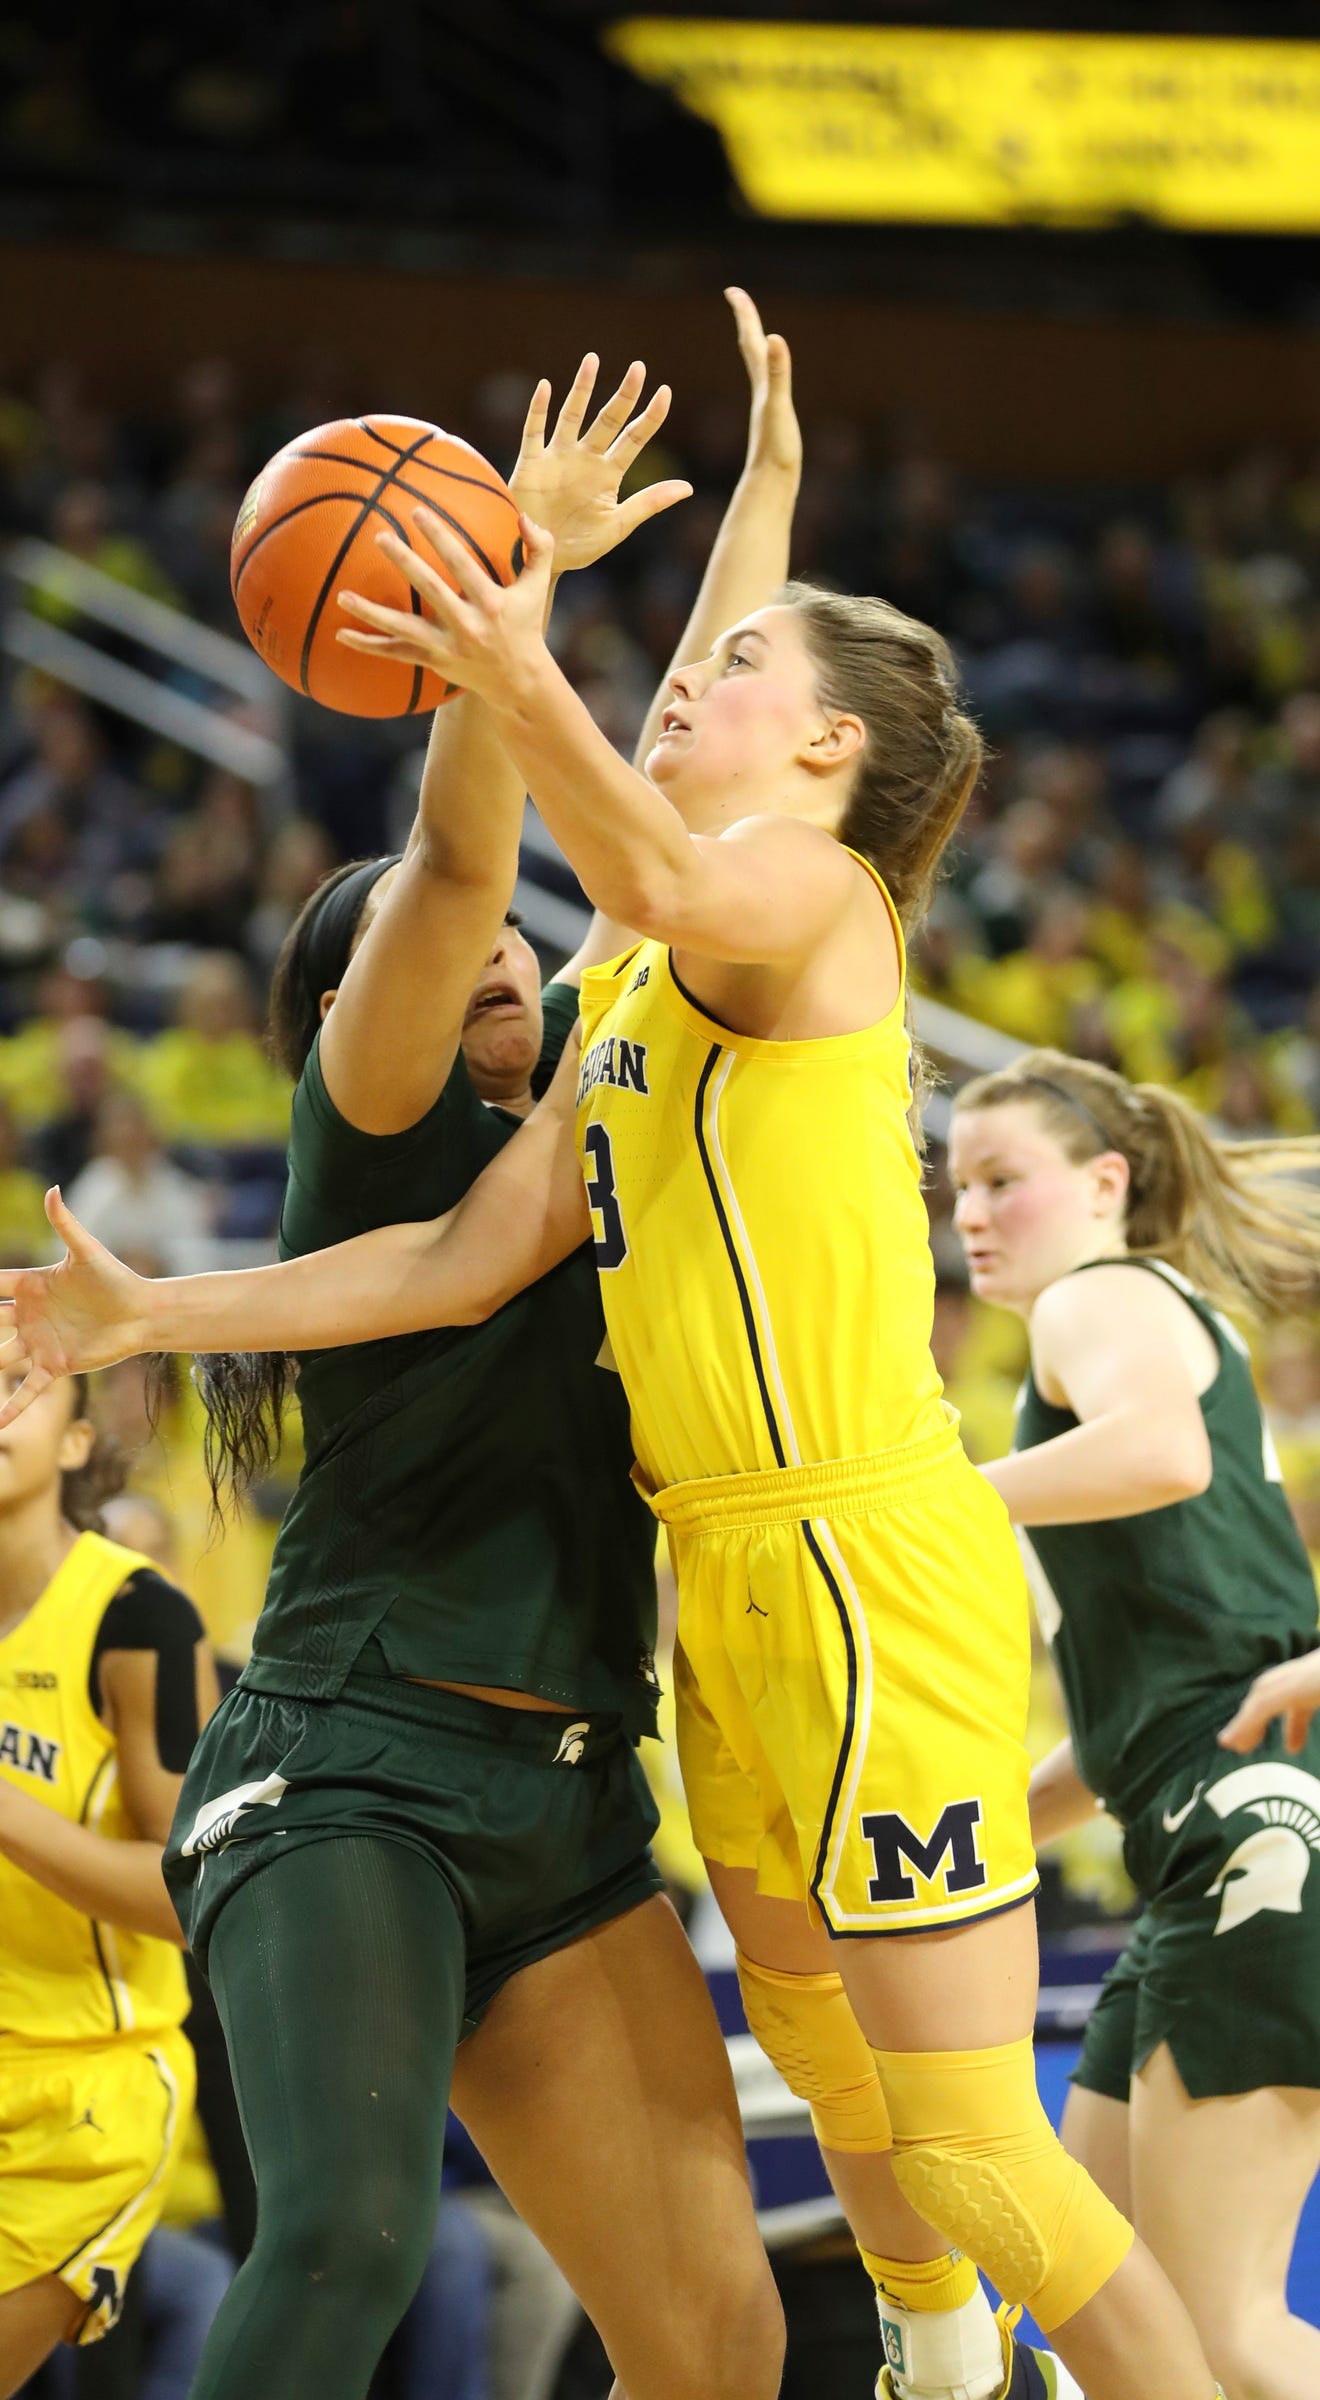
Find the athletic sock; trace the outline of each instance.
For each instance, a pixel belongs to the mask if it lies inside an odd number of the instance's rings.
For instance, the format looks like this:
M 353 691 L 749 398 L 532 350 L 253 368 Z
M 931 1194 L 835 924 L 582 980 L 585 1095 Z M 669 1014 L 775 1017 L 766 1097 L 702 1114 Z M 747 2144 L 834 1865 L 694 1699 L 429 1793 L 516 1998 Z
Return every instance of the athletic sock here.
M 1003 2345 L 996 2321 L 972 2261 L 955 2250 L 936 2260 L 916 2263 L 887 2259 L 862 2249 L 860 2254 L 877 2291 L 884 2361 L 898 2400 L 994 2400 L 1003 2390 L 1005 2377 Z

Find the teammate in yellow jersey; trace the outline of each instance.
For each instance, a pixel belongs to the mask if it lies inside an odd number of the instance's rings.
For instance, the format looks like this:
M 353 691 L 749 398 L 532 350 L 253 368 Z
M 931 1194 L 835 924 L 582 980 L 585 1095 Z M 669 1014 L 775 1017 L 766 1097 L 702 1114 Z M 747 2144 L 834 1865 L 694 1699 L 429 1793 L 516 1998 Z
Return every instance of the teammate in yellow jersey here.
M 346 641 L 387 656 L 420 659 L 481 694 L 543 815 L 597 906 L 642 939 L 583 990 L 584 1040 L 543 1104 L 441 1226 L 391 1228 L 273 1270 L 150 1286 L 131 1278 L 56 1210 L 72 1254 L 63 1268 L 0 1282 L 21 1304 L 11 1356 L 40 1381 L 66 1358 L 175 1345 L 307 1348 L 484 1316 L 592 1234 L 613 1350 L 631 1401 L 640 1480 L 671 1539 L 680 1590 L 680 1736 L 695 1825 L 736 1940 L 749 2023 L 813 2113 L 831 2171 L 881 2295 L 887 2390 L 974 2399 L 1062 2389 L 1052 2363 L 1031 2383 L 1011 2354 L 955 2356 L 981 2263 L 1010 2303 L 1030 2303 L 1093 2400 L 1210 2400 L 1216 2388 L 1184 2309 L 1131 2230 L 1057 2144 L 1036 2096 L 1031 2049 L 1037 1970 L 1026 1791 L 1027 1596 L 1004 1510 L 962 1453 L 928 1354 L 933 1281 L 908 1114 L 904 947 L 975 778 L 981 752 L 940 637 L 884 604 L 789 587 L 679 668 L 643 775 L 620 761 L 554 666 L 540 633 L 552 546 L 525 520 L 526 572 L 502 593 L 428 520 L 457 592 L 392 537 L 388 546 L 434 615 L 419 621 L 346 598 Z
M 214 1672 L 194 1608 L 148 1559 L 101 1537 L 96 1502 L 115 1479 L 86 1416 L 84 1382 L 55 1381 L 27 1414 L 0 1435 L 0 2396 L 17 2390 L 59 2341 L 93 2342 L 116 2321 L 128 2273 L 156 2219 L 193 2098 L 193 2055 L 180 2027 L 188 2005 L 177 1922 L 160 1873 L 161 1850 L 198 1722 L 215 1702 Z

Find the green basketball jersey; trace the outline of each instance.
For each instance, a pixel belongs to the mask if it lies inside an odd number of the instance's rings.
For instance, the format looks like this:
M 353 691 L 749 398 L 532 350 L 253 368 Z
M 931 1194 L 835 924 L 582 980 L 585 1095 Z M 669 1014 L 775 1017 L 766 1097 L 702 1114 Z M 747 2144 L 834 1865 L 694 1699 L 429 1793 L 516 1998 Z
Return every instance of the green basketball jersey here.
M 1316 1646 L 1317 1596 L 1312 1570 L 1285 1497 L 1272 1438 L 1264 1424 L 1242 1337 L 1179 1273 L 1160 1260 L 1130 1261 L 1172 1285 L 1211 1333 L 1219 1350 L 1219 1372 L 1200 1399 L 1212 1456 L 1212 1482 L 1199 1496 L 1123 1519 L 1018 1530 L 1042 1625 L 1063 1685 L 1078 1767 L 1087 1784 L 1120 1820 L 1127 1822 L 1230 1715 L 1258 1672 Z M 1014 1448 L 1028 1450 L 1075 1427 L 1076 1416 L 1043 1400 L 1029 1371 L 1020 1396 Z
M 334 1697 L 373 1635 L 397 1676 L 518 1688 L 583 1712 L 621 1711 L 633 1737 L 654 1729 L 654 1523 L 632 1486 L 629 1413 L 618 1374 L 601 1362 L 605 1336 L 593 1254 L 588 1244 L 478 1327 L 444 1328 L 304 1356 L 298 1378 L 307 1462 L 278 1537 L 269 1588 L 243 1685 L 315 1700 Z M 453 1207 L 516 1130 L 519 1119 L 479 1100 L 460 1055 L 433 1109 L 407 1132 L 377 1137 L 352 1128 L 329 1101 L 315 1044 L 294 1097 L 280 1244 L 283 1257 L 303 1255 L 380 1225 L 431 1218 Z M 545 991 L 545 1037 L 535 1089 L 545 1088 L 577 1015 L 577 993 L 557 983 Z

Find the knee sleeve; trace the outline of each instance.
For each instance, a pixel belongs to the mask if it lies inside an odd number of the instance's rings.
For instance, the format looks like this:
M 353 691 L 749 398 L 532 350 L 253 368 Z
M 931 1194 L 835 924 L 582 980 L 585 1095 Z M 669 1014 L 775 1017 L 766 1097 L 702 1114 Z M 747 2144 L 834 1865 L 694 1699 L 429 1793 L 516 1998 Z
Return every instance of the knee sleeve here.
M 1059 2144 L 1038 2098 L 1030 2040 L 977 2052 L 873 2052 L 893 2129 L 895 2177 L 912 2206 L 987 2272 L 1005 2300 L 1026 2304 L 1046 2331 L 1063 2323 L 1096 2294 L 1127 2254 L 1133 2230 Z
M 843 2152 L 887 2151 L 891 2145 L 891 2133 L 875 2060 L 853 2016 L 838 1974 L 794 1975 L 766 1969 L 737 1952 L 737 1966 L 745 2014 L 753 2036 L 794 2094 L 808 2103 L 817 2138 L 824 2147 Z

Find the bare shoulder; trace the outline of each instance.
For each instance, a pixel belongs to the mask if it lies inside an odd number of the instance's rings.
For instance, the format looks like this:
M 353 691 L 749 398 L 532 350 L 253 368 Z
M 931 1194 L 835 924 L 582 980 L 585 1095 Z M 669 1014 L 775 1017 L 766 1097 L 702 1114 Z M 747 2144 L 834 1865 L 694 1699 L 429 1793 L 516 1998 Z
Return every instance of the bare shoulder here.
M 1064 1275 L 1041 1292 L 1034 1303 L 1030 1323 L 1033 1349 L 1085 1336 L 1091 1328 L 1102 1332 L 1116 1324 L 1129 1325 L 1169 1322 L 1164 1303 L 1181 1310 L 1182 1304 L 1160 1278 L 1141 1269 L 1135 1261 L 1117 1259 Z
M 1162 1383 L 1169 1373 L 1190 1372 L 1201 1387 L 1218 1362 L 1214 1340 L 1174 1287 L 1133 1260 L 1115 1259 L 1063 1277 L 1039 1293 L 1030 1318 L 1032 1367 L 1044 1398 L 1055 1402 L 1088 1367 L 1106 1361 Z

